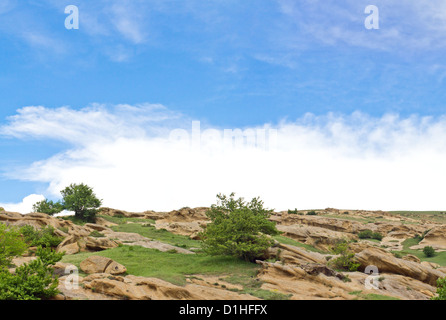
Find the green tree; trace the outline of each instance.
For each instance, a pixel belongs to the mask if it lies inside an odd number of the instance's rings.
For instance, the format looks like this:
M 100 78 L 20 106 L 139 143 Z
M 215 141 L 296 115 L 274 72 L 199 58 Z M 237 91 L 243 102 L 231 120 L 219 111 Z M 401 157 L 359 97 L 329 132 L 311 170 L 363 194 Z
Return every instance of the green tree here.
M 80 219 L 84 221 L 94 221 L 99 207 L 101 206 L 102 202 L 101 200 L 97 198 L 92 188 L 84 184 L 72 184 L 61 191 L 63 198 L 63 205 L 65 209 L 75 212 L 75 217 Z
M 437 281 L 437 296 L 431 298 L 431 300 L 446 300 L 446 278 L 439 278 Z
M 275 235 L 279 233 L 274 223 L 268 219 L 272 213 L 272 210 L 264 209 L 262 201 L 258 198 L 251 199 L 251 202 L 245 202 L 243 198 L 235 199 L 235 195 L 233 192 L 229 197 L 219 194 L 217 204 L 212 205 L 207 214 L 211 221 L 201 234 L 203 250 L 210 255 L 229 255 L 241 258 L 247 261 L 252 261 L 262 256 L 268 248 L 274 244 L 274 240 L 267 235 Z
M 21 232 L 18 228 L 11 226 L 7 226 L 0 222 L 0 268 L 3 266 L 7 266 L 11 263 L 12 259 L 16 256 L 22 255 L 28 247 L 22 236 Z
M 36 212 L 44 213 L 49 215 L 53 215 L 59 213 L 64 210 L 64 206 L 63 205 L 60 201 L 54 202 L 50 200 L 45 199 L 34 204 L 33 207 L 33 211 Z

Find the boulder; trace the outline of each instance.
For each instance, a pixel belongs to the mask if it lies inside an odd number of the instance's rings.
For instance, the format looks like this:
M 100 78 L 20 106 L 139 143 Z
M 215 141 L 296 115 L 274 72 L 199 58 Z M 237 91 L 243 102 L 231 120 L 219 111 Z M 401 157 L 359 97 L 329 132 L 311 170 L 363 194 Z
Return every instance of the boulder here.
M 123 274 L 127 271 L 126 267 L 106 257 L 98 256 L 92 256 L 82 261 L 80 265 L 81 270 L 88 274 L 101 273 L 105 273 L 113 275 Z
M 85 244 L 86 250 L 91 251 L 100 251 L 112 248 L 118 247 L 119 243 L 121 243 L 106 237 L 102 238 L 100 238 L 90 237 L 90 236 L 85 238 L 86 242 Z

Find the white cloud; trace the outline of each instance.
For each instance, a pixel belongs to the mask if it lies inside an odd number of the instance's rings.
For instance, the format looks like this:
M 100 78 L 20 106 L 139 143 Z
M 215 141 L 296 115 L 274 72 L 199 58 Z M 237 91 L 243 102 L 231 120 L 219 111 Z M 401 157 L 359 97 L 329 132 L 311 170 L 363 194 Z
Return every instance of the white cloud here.
M 35 203 L 45 199 L 46 198 L 42 195 L 33 194 L 26 197 L 19 203 L 6 203 L 4 204 L 0 203 L 0 207 L 2 207 L 7 211 L 12 212 L 16 212 L 20 213 L 25 214 L 32 212 L 32 207 Z
M 380 209 L 443 210 L 446 151 L 446 118 L 417 117 L 402 118 L 397 115 L 386 115 L 377 119 L 364 114 L 316 116 L 309 114 L 294 122 L 283 122 L 273 126 L 267 125 L 261 128 L 277 130 L 277 142 L 274 148 L 264 150 L 247 145 L 229 149 L 218 143 L 201 143 L 201 149 L 192 148 L 186 144 L 169 139 L 169 133 L 176 126 L 188 130 L 191 138 L 190 120 L 183 118 L 164 116 L 168 111 L 160 107 L 162 115 L 148 112 L 146 107 L 128 105 L 75 111 L 69 108 L 47 109 L 42 107 L 19 110 L 19 114 L 10 119 L 10 124 L 2 128 L 2 133 L 22 138 L 64 139 L 73 146 L 61 153 L 34 163 L 27 170 L 14 170 L 9 178 L 49 183 L 48 197 L 60 196 L 59 191 L 71 183 L 83 182 L 93 187 L 106 206 L 135 211 L 176 209 L 185 206 L 205 206 L 215 203 L 215 194 L 235 192 L 247 198 L 261 196 L 267 206 L 282 210 L 289 208 L 316 208 L 335 207 L 347 209 Z M 213 127 L 202 127 L 201 133 Z M 224 132 L 213 128 L 215 134 Z

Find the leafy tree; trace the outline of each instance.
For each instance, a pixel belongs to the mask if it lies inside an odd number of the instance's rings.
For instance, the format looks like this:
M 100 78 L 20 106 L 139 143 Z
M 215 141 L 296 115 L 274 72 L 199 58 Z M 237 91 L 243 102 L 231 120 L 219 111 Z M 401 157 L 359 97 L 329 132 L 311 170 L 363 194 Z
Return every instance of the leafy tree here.
M 446 300 L 446 278 L 439 278 L 437 281 L 437 296 L 431 298 L 431 300 Z
M 75 212 L 75 217 L 80 219 L 84 221 L 94 221 L 99 207 L 101 206 L 102 202 L 101 200 L 97 198 L 92 188 L 84 184 L 72 184 L 61 191 L 63 198 L 63 205 L 65 209 Z
M 15 227 L 11 226 L 7 226 L 0 222 L 0 268 L 3 266 L 8 266 L 11 262 L 13 257 L 18 256 L 23 254 L 28 247 L 23 238 L 19 229 Z
M 49 215 L 53 215 L 59 213 L 64 210 L 64 206 L 63 205 L 60 201 L 54 202 L 50 200 L 45 199 L 34 204 L 33 207 L 33 211 L 36 212 L 44 213 Z
M 43 249 L 39 247 L 36 254 L 37 259 L 16 268 L 15 272 L 11 273 L 4 266 L 0 271 L 0 300 L 34 300 L 47 299 L 54 296 L 58 293 L 58 277 L 53 277 L 53 270 L 52 266 L 57 262 L 61 260 L 63 253 L 57 253 L 48 248 Z
M 263 255 L 268 248 L 274 244 L 274 240 L 267 235 L 275 235 L 279 233 L 273 222 L 268 220 L 273 210 L 264 209 L 263 202 L 258 198 L 251 199 L 251 202 L 245 202 L 243 198 L 235 199 L 235 194 L 233 193 L 228 197 L 225 195 L 217 194 L 217 204 L 212 205 L 207 214 L 211 221 L 201 235 L 203 248 L 206 253 L 213 255 L 229 255 L 241 258 L 247 261 L 252 261 Z

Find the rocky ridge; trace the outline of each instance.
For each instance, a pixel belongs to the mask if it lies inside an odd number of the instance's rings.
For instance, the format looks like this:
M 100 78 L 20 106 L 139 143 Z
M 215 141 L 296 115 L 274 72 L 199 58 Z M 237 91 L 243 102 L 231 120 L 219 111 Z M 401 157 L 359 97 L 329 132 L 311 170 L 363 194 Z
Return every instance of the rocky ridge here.
M 269 250 L 261 261 L 257 261 L 260 267 L 257 279 L 262 282 L 261 289 L 282 293 L 292 299 L 331 299 L 352 300 L 372 294 L 404 299 L 422 300 L 431 298 L 436 293 L 436 279 L 446 277 L 446 267 L 420 260 L 417 256 L 408 254 L 399 258 L 391 252 L 402 250 L 402 245 L 405 240 L 425 233 L 423 240 L 410 249 L 420 249 L 429 244 L 438 250 L 446 250 L 446 226 L 434 221 L 413 219 L 380 211 L 349 211 L 348 216 L 345 211 L 334 209 L 319 210 L 316 215 L 294 214 L 286 212 L 276 212 L 272 216 L 283 236 L 302 244 L 298 246 L 278 242 Z M 50 224 L 63 240 L 56 250 L 70 256 L 81 252 L 97 252 L 121 246 L 140 246 L 167 252 L 174 250 L 179 254 L 195 254 L 184 248 L 146 238 L 138 234 L 113 231 L 114 223 L 104 219 L 108 216 L 141 219 L 141 224 L 150 218 L 157 230 L 164 229 L 171 233 L 199 239 L 199 233 L 207 226 L 206 208 L 184 208 L 170 212 L 158 212 L 150 211 L 135 213 L 103 207 L 97 221 L 80 226 L 70 221 L 38 213 L 22 214 L 10 212 L 0 212 L 0 222 L 16 226 L 31 225 L 39 229 Z M 55 299 L 180 299 L 184 300 L 205 299 L 259 299 L 249 294 L 243 293 L 227 284 L 225 288 L 213 286 L 211 281 L 189 279 L 185 286 L 175 285 L 160 279 L 140 277 L 126 274 L 126 267 L 108 258 L 92 256 L 80 264 L 81 269 L 87 276 L 78 278 L 80 285 L 76 290 L 66 288 L 66 280 L 69 276 L 62 272 L 71 266 L 59 262 L 55 267 L 55 272 L 61 276 L 59 288 L 62 293 Z M 360 266 L 358 272 L 339 272 L 332 269 L 327 263 L 336 256 L 327 252 L 340 238 L 351 241 L 350 248 Z M 369 265 L 379 269 L 379 280 L 375 289 L 367 289 L 365 285 L 371 276 L 364 272 Z M 384 238 L 380 241 L 358 240 L 357 233 L 364 230 L 370 230 L 381 233 Z M 14 261 L 17 265 L 29 261 L 32 257 L 18 258 Z M 104 237 L 91 236 L 95 231 L 101 233 Z M 304 246 L 311 246 L 315 250 L 308 250 Z

